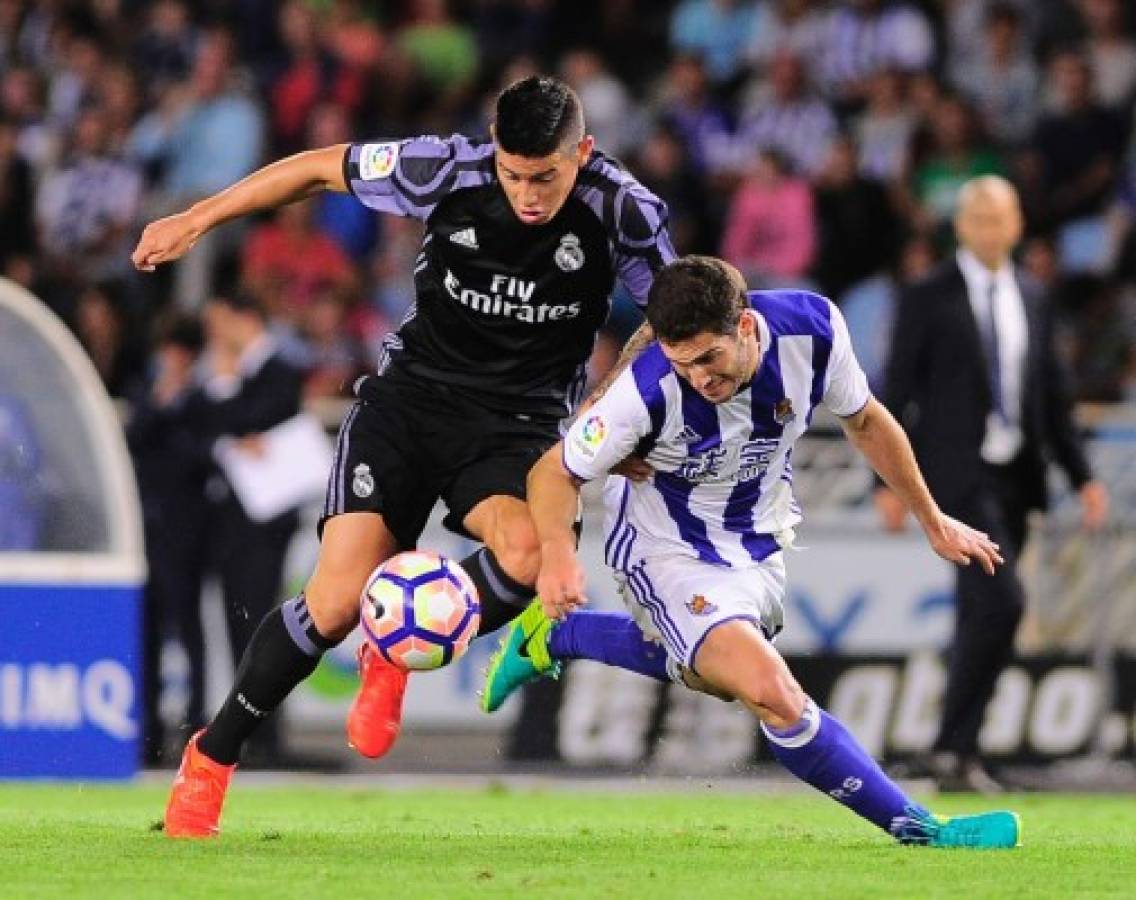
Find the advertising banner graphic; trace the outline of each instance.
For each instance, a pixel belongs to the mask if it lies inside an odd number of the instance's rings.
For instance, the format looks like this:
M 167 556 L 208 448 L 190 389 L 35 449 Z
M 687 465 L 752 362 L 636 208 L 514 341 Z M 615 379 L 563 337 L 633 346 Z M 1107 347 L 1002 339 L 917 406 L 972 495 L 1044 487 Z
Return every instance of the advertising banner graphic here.
M 19 635 L 19 640 L 0 639 L 0 778 L 37 777 L 123 778 L 131 776 L 137 767 L 139 731 L 139 589 L 133 586 L 0 585 L 0 602 L 6 635 Z
M 528 687 L 508 749 L 509 758 L 519 761 L 556 761 L 583 768 L 612 768 L 681 773 L 737 773 L 766 756 L 754 717 L 740 706 L 590 662 L 573 662 L 560 681 L 544 681 Z M 992 759 L 1018 763 L 1048 762 L 1096 751 L 1129 756 L 1136 747 L 1136 658 L 1123 654 L 1114 661 L 1114 684 L 1105 686 L 1086 658 L 1059 656 L 1029 657 L 1014 662 L 1001 677 L 979 738 L 982 751 Z M 844 722 L 874 756 L 893 761 L 929 748 L 935 737 L 945 677 L 943 661 L 937 653 L 922 651 L 909 655 L 788 655 L 788 663 L 805 689 L 822 706 Z M 1114 698 L 1106 714 L 1102 708 L 1105 696 Z

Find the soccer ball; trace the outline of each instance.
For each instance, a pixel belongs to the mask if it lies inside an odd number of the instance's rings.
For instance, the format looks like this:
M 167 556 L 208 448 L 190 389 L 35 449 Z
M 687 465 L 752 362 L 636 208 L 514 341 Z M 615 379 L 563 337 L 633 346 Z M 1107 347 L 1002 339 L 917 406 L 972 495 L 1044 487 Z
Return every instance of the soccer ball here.
M 367 638 L 385 659 L 397 667 L 410 670 L 431 670 L 448 664 L 462 655 L 477 632 L 480 619 L 480 607 L 476 587 L 460 566 L 436 554 L 423 551 L 411 551 L 398 554 L 379 566 L 369 579 L 361 599 L 361 624 Z

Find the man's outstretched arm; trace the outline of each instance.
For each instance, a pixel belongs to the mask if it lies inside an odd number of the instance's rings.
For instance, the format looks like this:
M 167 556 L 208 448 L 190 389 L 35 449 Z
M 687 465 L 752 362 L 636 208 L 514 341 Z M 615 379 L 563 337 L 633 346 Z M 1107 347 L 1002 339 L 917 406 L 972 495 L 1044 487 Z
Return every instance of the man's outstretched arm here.
M 585 577 L 576 554 L 576 537 L 573 528 L 578 507 L 581 482 L 567 470 L 562 459 L 563 443 L 559 442 L 546 452 L 529 472 L 527 484 L 527 498 L 541 547 L 541 566 L 536 585 L 545 613 L 551 618 L 558 618 L 586 602 L 584 593 Z
M 860 411 L 841 420 L 848 438 L 885 482 L 900 498 L 919 523 L 936 553 L 946 560 L 968 566 L 971 560 L 976 560 L 988 574 L 993 574 L 995 567 L 1003 562 L 996 545 L 986 535 L 942 513 L 929 492 L 907 437 L 900 425 L 882 404 L 872 396 Z
M 290 156 L 257 170 L 240 181 L 181 212 L 155 221 L 146 226 L 131 257 L 134 266 L 143 271 L 153 271 L 157 265 L 175 260 L 187 253 L 201 236 L 225 222 L 256 211 L 278 207 L 326 191 L 347 192 L 342 164 L 348 145 L 339 144 Z

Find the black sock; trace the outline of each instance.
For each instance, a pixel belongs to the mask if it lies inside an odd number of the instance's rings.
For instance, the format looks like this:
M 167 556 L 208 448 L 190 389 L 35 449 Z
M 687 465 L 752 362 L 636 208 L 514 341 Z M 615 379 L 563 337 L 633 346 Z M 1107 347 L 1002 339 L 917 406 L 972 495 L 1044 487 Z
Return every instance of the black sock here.
M 477 636 L 493 632 L 520 614 L 535 595 L 535 590 L 512 579 L 501 567 L 490 549 L 483 547 L 459 563 L 477 587 L 481 609 L 481 618 Z
M 229 696 L 198 742 L 199 749 L 212 760 L 228 766 L 238 761 L 243 743 L 266 717 L 277 708 L 294 688 L 314 671 L 322 654 L 336 644 L 318 633 L 311 618 L 304 595 L 300 594 L 273 610 L 261 621 L 242 658 Z

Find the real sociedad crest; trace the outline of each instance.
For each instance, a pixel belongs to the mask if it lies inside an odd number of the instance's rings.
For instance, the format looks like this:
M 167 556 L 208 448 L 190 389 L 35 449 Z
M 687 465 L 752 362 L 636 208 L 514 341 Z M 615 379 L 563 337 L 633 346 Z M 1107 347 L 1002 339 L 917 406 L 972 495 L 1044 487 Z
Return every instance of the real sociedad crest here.
M 699 616 L 709 615 L 717 611 L 717 605 L 707 600 L 704 595 L 696 594 L 685 604 L 691 614 Z
M 579 270 L 583 265 L 586 258 L 580 245 L 580 239 L 573 233 L 569 232 L 562 237 L 559 245 L 554 255 L 554 261 L 561 270 L 568 272 Z
M 783 426 L 788 424 L 795 420 L 796 415 L 790 398 L 784 398 L 775 405 L 773 413 L 774 421 L 779 425 Z
M 371 496 L 375 487 L 375 482 L 368 465 L 364 463 L 360 463 L 353 471 L 352 491 L 357 497 L 364 498 Z

